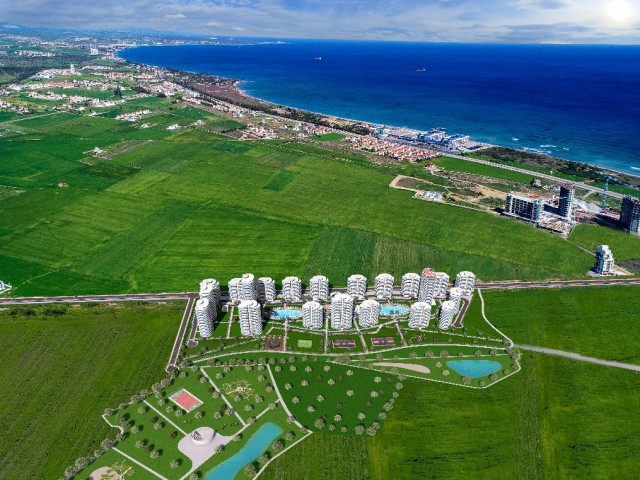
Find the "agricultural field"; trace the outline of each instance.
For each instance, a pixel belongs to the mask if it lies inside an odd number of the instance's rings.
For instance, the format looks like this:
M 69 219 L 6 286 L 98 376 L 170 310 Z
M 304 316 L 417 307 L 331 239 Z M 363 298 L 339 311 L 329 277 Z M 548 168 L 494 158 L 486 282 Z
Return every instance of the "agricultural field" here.
M 55 480 L 61 477 L 65 469 L 79 457 L 91 454 L 105 437 L 113 438 L 114 433 L 100 417 L 105 408 L 112 407 L 164 377 L 164 367 L 168 358 L 184 303 L 177 302 L 165 304 L 133 304 L 113 306 L 79 306 L 11 307 L 0 310 L 0 382 L 3 386 L 0 395 L 0 477 L 6 480 L 30 478 Z
M 384 270 L 397 276 L 425 265 L 451 272 L 473 270 L 484 280 L 565 278 L 583 276 L 593 261 L 587 253 L 555 236 L 515 222 L 464 209 L 413 200 L 410 193 L 387 188 L 393 175 L 385 174 L 357 155 L 328 151 L 315 146 L 273 141 L 235 141 L 214 132 L 221 124 L 234 129 L 241 126 L 210 113 L 169 103 L 156 98 L 139 99 L 135 109 L 148 107 L 153 113 L 143 121 L 152 126 L 141 129 L 141 123 L 60 112 L 7 124 L 8 133 L 0 139 L 3 161 L 0 171 L 0 184 L 18 188 L 22 194 L 0 197 L 0 233 L 3 280 L 14 284 L 13 295 L 48 294 L 76 294 L 182 290 L 193 288 L 194 279 L 215 275 L 222 283 L 246 270 L 280 279 L 287 275 L 307 277 L 321 272 L 341 286 L 348 275 L 358 271 L 370 277 Z M 105 151 L 104 159 L 90 154 L 96 146 Z M 555 263 L 547 262 L 548 251 L 554 251 Z M 165 130 L 174 123 L 182 127 L 176 131 Z M 488 240 L 494 248 L 485 249 Z
M 638 326 L 638 313 L 640 309 L 640 286 L 610 286 L 602 287 L 520 290 L 516 291 L 487 291 L 483 292 L 487 314 L 494 325 L 508 335 L 516 343 L 559 349 L 579 353 L 583 355 L 629 363 L 640 364 L 640 354 L 637 347 L 640 342 L 640 330 Z

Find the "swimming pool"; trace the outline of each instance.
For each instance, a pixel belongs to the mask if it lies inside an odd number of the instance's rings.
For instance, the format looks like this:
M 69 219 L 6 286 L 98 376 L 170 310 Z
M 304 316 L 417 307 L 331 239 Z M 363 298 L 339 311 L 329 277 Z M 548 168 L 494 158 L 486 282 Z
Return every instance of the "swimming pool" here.
M 295 309 L 275 309 L 270 311 L 270 319 L 294 319 L 301 318 L 302 314 L 301 310 Z
M 446 362 L 446 365 L 457 373 L 463 376 L 467 376 L 473 378 L 477 378 L 489 375 L 498 371 L 503 367 L 500 362 L 493 360 L 453 360 Z
M 392 316 L 403 315 L 408 312 L 408 308 L 404 306 L 396 305 L 389 306 L 384 306 L 380 307 L 380 312 L 379 312 L 381 316 Z
M 246 465 L 256 460 L 283 431 L 277 424 L 271 422 L 262 426 L 253 434 L 240 451 L 211 470 L 205 475 L 205 480 L 232 480 L 241 469 Z

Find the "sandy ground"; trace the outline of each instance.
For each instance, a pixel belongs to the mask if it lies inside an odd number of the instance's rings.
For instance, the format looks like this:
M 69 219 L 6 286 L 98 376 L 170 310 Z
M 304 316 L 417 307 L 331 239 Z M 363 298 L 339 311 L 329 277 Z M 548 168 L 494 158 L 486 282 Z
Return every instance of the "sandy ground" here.
M 378 363 L 374 363 L 373 366 L 388 367 L 392 367 L 401 368 L 421 373 L 430 374 L 430 369 L 425 366 L 421 365 L 413 364 L 398 363 L 386 362 L 380 362 Z
M 99 480 L 101 479 L 103 475 L 111 475 L 111 477 L 106 477 L 116 479 L 120 477 L 110 468 L 108 467 L 101 467 L 91 473 L 90 478 L 94 480 Z
M 225 445 L 232 440 L 232 436 L 224 436 L 217 432 L 211 443 L 203 446 L 195 445 L 191 439 L 190 434 L 184 437 L 179 441 L 178 446 L 179 451 L 188 457 L 192 461 L 194 469 L 201 465 L 215 454 L 216 448 L 220 445 Z

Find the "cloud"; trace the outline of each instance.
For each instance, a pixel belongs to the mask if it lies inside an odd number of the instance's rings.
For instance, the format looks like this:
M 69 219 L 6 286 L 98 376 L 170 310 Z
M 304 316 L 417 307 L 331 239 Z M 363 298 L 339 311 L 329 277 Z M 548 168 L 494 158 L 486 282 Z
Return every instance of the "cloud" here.
M 234 36 L 240 33 L 250 36 L 329 38 L 343 38 L 462 42 L 503 41 L 530 43 L 578 43 L 585 42 L 638 43 L 637 27 L 640 11 L 626 24 L 613 24 L 605 17 L 606 2 L 602 0 L 305 0 L 85 0 L 0 0 L 3 21 L 36 26 L 101 28 L 123 29 L 128 28 L 144 28 L 197 34 Z

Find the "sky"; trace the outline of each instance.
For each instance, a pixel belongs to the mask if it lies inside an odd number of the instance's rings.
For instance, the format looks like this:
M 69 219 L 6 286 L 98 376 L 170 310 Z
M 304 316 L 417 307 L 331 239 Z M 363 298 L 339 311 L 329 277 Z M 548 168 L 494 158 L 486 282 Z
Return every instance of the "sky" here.
M 32 26 L 121 29 L 138 28 L 216 36 L 295 38 L 326 38 L 449 42 L 552 43 L 640 44 L 640 0 L 72 0 L 0 0 L 0 21 Z

